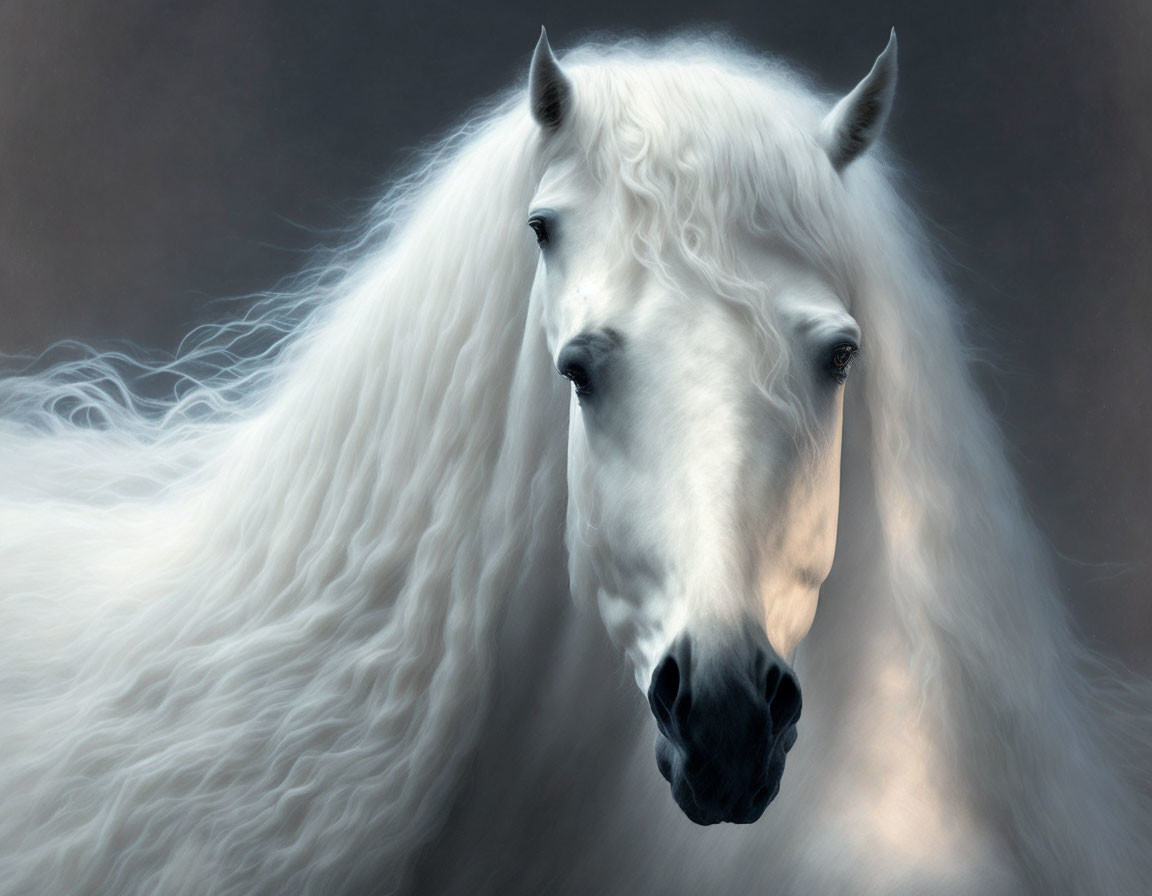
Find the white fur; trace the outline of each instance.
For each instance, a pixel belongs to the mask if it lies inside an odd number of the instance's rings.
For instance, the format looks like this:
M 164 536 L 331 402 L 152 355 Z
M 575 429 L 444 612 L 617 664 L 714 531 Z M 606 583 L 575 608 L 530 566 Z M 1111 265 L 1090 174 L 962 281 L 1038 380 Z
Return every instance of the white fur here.
M 541 135 L 520 92 L 449 139 L 384 205 L 362 244 L 291 298 L 269 299 L 247 323 L 213 331 L 168 371 L 184 390 L 173 403 L 136 401 L 132 368 L 111 355 L 0 382 L 0 733 L 0 893 L 650 892 L 655 893 L 1140 893 L 1152 873 L 1145 702 L 1076 642 L 987 411 L 970 381 L 950 302 L 917 225 L 896 197 L 884 162 L 869 154 L 838 175 L 821 152 L 818 127 L 829 106 L 792 75 L 708 40 L 583 49 L 565 58 L 579 115 L 568 134 Z M 582 171 L 596 173 L 635 225 L 617 260 L 661 285 L 655 308 L 669 308 L 672 284 L 703 283 L 696 347 L 670 356 L 677 370 L 726 335 L 736 339 L 724 378 L 756 372 L 766 418 L 823 446 L 839 440 L 839 412 L 819 423 L 795 382 L 794 323 L 852 313 L 866 350 L 845 391 L 839 556 L 796 662 L 806 705 L 780 797 L 755 826 L 700 829 L 684 820 L 655 771 L 647 712 L 636 689 L 623 687 L 594 609 L 568 600 L 564 553 L 570 400 L 551 363 L 577 307 L 539 277 L 526 214 L 566 156 Z M 599 591 L 603 571 L 581 556 L 578 494 L 570 533 L 575 587 Z M 587 276 L 581 295 L 623 309 L 618 281 Z M 680 421 L 707 405 L 699 383 L 681 375 Z M 756 304 L 782 270 L 799 270 L 790 298 Z M 706 567 L 718 594 L 742 592 L 722 556 Z M 720 403 L 703 441 L 734 433 Z M 733 229 L 768 241 L 748 256 L 734 248 Z M 708 610 L 699 589 L 692 601 L 667 604 L 684 617 Z M 656 531 L 676 531 L 678 507 L 660 507 Z M 749 324 L 739 339 L 726 321 L 739 312 Z M 251 358 L 239 361 L 226 348 L 238 339 Z M 720 458 L 749 449 L 719 442 Z

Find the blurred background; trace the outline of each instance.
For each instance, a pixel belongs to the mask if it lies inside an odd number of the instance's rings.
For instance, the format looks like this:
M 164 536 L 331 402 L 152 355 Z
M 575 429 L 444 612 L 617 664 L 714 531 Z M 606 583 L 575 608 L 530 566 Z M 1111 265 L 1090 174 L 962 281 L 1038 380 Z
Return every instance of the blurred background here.
M 1083 632 L 1099 648 L 1152 672 L 1152 80 L 1152 5 L 1145 0 L 933 2 L 717 0 L 706 7 L 686 0 L 523 2 L 208 0 L 0 0 L 0 351 L 34 353 L 63 337 L 101 344 L 117 337 L 170 351 L 193 325 L 230 312 L 211 300 L 266 290 L 308 263 L 313 247 L 339 245 L 389 180 L 404 171 L 421 143 L 458 123 L 476 103 L 522 78 L 542 22 L 559 52 L 588 36 L 607 32 L 658 34 L 686 27 L 719 27 L 756 50 L 780 54 L 829 90 L 845 91 L 864 75 L 895 25 L 900 38 L 900 84 L 887 138 L 910 172 L 912 199 L 928 218 L 982 359 L 976 374 L 1011 445 L 1011 457 L 1058 559 L 1071 608 Z

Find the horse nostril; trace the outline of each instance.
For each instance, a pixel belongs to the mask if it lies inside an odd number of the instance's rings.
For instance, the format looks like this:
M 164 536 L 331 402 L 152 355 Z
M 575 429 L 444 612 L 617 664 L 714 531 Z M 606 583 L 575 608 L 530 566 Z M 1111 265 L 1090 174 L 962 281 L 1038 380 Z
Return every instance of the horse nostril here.
M 769 710 L 773 732 L 777 733 L 787 726 L 796 722 L 800 715 L 801 705 L 801 697 L 799 688 L 794 675 L 775 664 L 769 671 L 765 689 L 765 694 L 769 704 Z
M 767 671 L 764 687 L 764 694 L 766 703 L 771 706 L 777 690 L 781 677 L 782 669 L 779 664 L 773 663 Z
M 650 703 L 654 714 L 663 729 L 667 731 L 671 729 L 673 707 L 680 691 L 681 678 L 679 666 L 673 657 L 667 656 L 661 663 L 654 674 L 650 692 Z

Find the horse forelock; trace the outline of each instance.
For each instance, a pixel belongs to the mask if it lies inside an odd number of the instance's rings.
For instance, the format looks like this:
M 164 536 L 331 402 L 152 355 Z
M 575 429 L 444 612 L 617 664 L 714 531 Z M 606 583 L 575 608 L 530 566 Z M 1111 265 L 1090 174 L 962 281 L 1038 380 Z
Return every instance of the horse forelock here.
M 583 47 L 564 57 L 576 89 L 571 120 L 554 142 L 568 141 L 614 210 L 623 250 L 669 289 L 692 301 L 721 301 L 735 307 L 751 324 L 759 342 L 757 383 L 767 398 L 802 429 L 807 425 L 805 400 L 789 377 L 792 344 L 771 314 L 772 302 L 742 256 L 748 245 L 731 240 L 735 233 L 798 258 L 823 277 L 848 307 L 852 302 L 862 248 L 855 232 L 851 198 L 815 137 L 826 104 L 795 71 L 758 59 L 716 38 L 677 39 L 654 43 L 628 41 L 606 46 Z M 685 290 L 683 272 L 688 271 L 695 293 Z

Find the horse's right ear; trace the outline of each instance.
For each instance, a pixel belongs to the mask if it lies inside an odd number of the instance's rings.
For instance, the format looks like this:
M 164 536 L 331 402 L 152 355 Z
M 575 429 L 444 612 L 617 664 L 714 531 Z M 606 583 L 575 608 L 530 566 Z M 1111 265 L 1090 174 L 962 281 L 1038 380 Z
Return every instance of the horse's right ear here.
M 892 105 L 897 77 L 897 42 L 894 28 L 887 46 L 877 59 L 868 75 L 828 113 L 821 126 L 820 140 L 834 167 L 840 171 L 866 151 L 875 141 L 882 130 Z
M 572 93 L 571 83 L 561 68 L 550 46 L 543 26 L 531 63 L 529 81 L 529 92 L 532 115 L 545 130 L 557 130 L 570 109 Z

